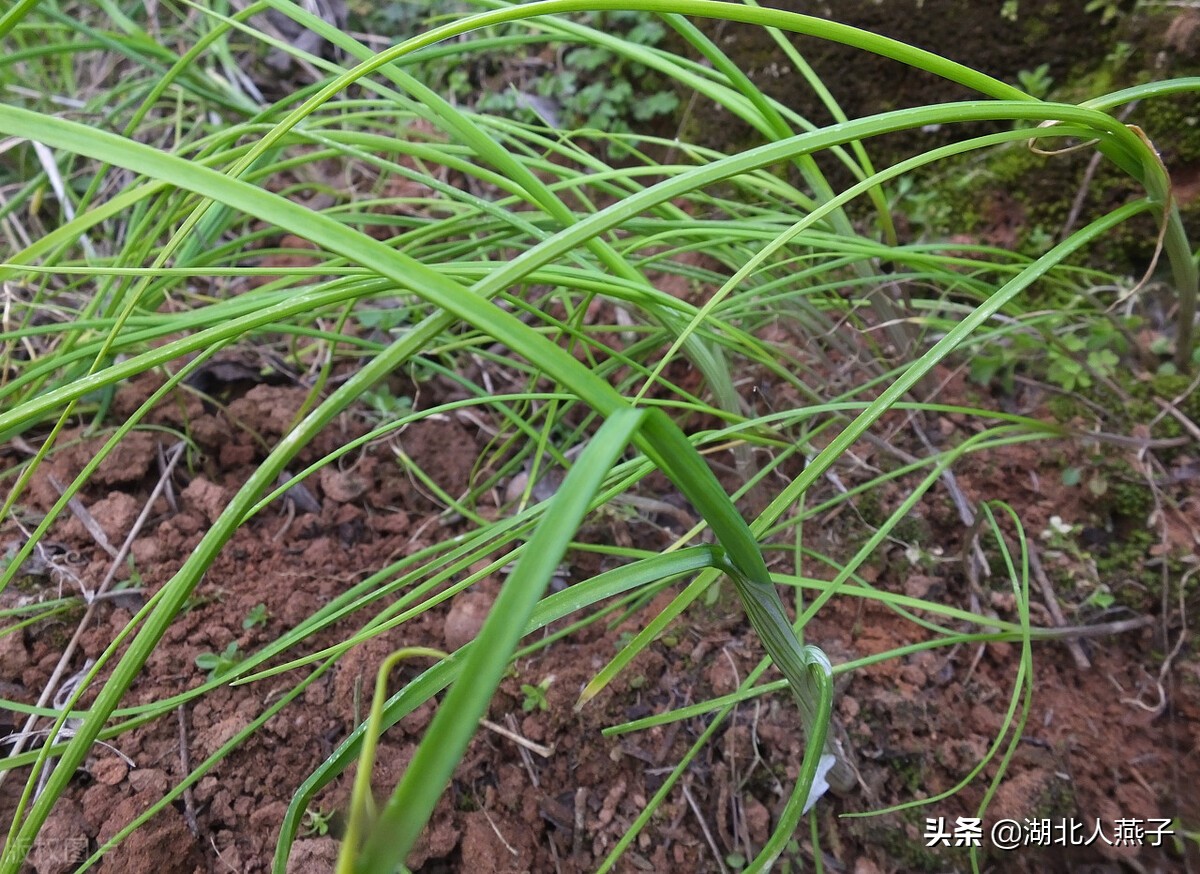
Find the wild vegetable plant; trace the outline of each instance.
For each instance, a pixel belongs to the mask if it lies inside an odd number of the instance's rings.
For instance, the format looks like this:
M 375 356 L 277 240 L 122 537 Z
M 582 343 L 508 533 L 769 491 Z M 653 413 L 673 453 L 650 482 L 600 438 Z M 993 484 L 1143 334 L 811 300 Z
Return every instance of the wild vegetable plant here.
M 168 48 L 137 15 L 73 16 L 30 0 L 11 5 L 0 20 L 4 80 L 22 79 L 32 95 L 0 107 L 0 133 L 9 138 L 8 181 L 24 187 L 0 214 L 12 226 L 18 207 L 53 199 L 61 220 L 38 225 L 0 267 L 12 303 L 3 326 L 0 434 L 38 447 L 31 460 L 5 476 L 4 516 L 14 512 L 66 425 L 82 417 L 109 440 L 9 561 L 2 583 L 10 583 L 105 456 L 215 352 L 241 342 L 272 346 L 316 376 L 306 409 L 214 522 L 185 565 L 141 609 L 62 708 L 36 708 L 56 729 L 72 718 L 73 735 L 4 760 L 3 769 L 32 768 L 8 843 L 29 846 L 91 749 L 233 681 L 244 685 L 288 673 L 295 685 L 112 840 L 117 842 L 200 779 L 358 643 L 387 632 L 516 561 L 479 637 L 454 654 L 423 653 L 435 662 L 374 710 L 296 790 L 277 846 L 276 871 L 283 871 L 296 833 L 314 825 L 312 798 L 417 706 L 441 696 L 437 713 L 405 775 L 375 819 L 359 817 L 345 843 L 344 870 L 393 871 L 406 859 L 515 656 L 554 642 L 528 635 L 567 618 L 582 624 L 651 589 L 684 584 L 582 692 L 585 703 L 722 578 L 732 584 L 765 655 L 737 695 L 656 716 L 652 723 L 713 711 L 709 727 L 599 868 L 611 869 L 736 702 L 781 689 L 757 685 L 772 663 L 784 674 L 807 745 L 802 769 L 775 830 L 746 870 L 765 870 L 781 854 L 837 761 L 827 740 L 834 673 L 853 669 L 802 643 L 806 624 L 834 597 L 873 598 L 936 634 L 929 646 L 1002 639 L 1022 641 L 1023 657 L 1003 731 L 985 760 L 1012 755 L 1033 681 L 1028 610 L 1016 624 L 870 588 L 855 574 L 906 514 L 971 451 L 1062 435 L 1054 426 L 995 411 L 945 408 L 918 391 L 940 364 L 1005 324 L 997 319 L 1031 286 L 1074 287 L 1082 276 L 1063 262 L 1143 212 L 1158 220 L 1180 302 L 1179 367 L 1190 365 L 1197 274 L 1163 167 L 1146 135 L 1115 121 L 1110 111 L 1129 102 L 1200 88 L 1196 80 L 1151 83 L 1075 105 L 1048 103 L 942 56 L 827 20 L 712 0 L 557 0 L 511 5 L 498 1 L 379 52 L 286 0 L 261 0 L 231 14 L 189 5 Z M 489 416 L 500 428 L 490 476 L 443 501 L 470 522 L 467 532 L 391 563 L 195 689 L 150 704 L 124 706 L 129 688 L 228 540 L 294 483 L 370 441 L 385 440 L 409 423 L 465 409 Z M 913 170 L 969 152 L 1019 142 L 1088 142 L 1145 188 L 1146 196 L 1097 217 L 1036 260 L 979 248 L 897 242 L 887 196 Z M 713 102 L 758 133 L 763 143 L 733 154 L 614 130 L 562 130 L 458 106 L 409 73 L 432 59 L 557 41 L 651 71 L 677 93 Z M 653 470 L 665 475 L 698 513 L 699 523 L 662 554 L 618 548 L 622 564 L 549 595 L 546 590 L 590 515 L 629 501 Z M 792 33 L 845 43 L 957 82 L 979 97 L 849 119 L 789 40 Z M 827 501 L 814 488 L 889 411 L 960 412 L 986 424 L 977 434 Z M 707 18 L 768 27 L 784 58 L 838 121 L 821 128 L 764 95 L 695 22 Z M 898 509 L 824 582 L 806 573 L 805 519 L 904 475 L 917 479 Z M 260 103 L 232 52 L 247 41 L 297 56 L 316 78 L 279 104 Z M 936 124 L 958 130 L 970 122 L 1002 123 L 880 170 L 868 158 L 873 138 Z M 354 168 L 374 183 L 355 200 L 337 191 L 329 204 L 289 197 L 289 185 L 320 160 Z M 413 365 L 459 381 L 464 398 L 426 409 L 380 390 L 386 377 Z M 704 63 L 586 22 L 630 10 L 670 27 Z M 301 471 L 291 469 L 299 453 L 342 412 L 363 409 L 372 429 Z M 821 390 L 829 367 L 762 337 L 771 323 L 785 323 L 828 360 L 867 359 L 851 385 Z M 260 25 L 267 10 L 287 17 L 337 47 L 342 64 L 284 45 Z M 474 511 L 485 492 L 525 466 L 534 472 L 512 515 L 493 521 Z M 65 107 L 56 100 L 79 60 L 101 56 L 120 72 Z M 156 370 L 164 384 L 122 422 L 104 414 L 122 382 Z M 312 267 L 257 267 L 263 246 L 287 233 L 311 242 Z M 736 375 L 751 368 L 769 378 L 787 405 L 747 400 Z M 704 455 L 729 446 L 742 487 L 727 491 Z M 458 365 L 475 355 L 504 377 L 501 391 L 469 379 Z M 671 383 L 667 365 L 682 358 L 704 378 L 698 394 Z M 1024 553 L 1002 548 L 1004 572 L 1024 605 Z M 815 157 L 830 156 L 856 181 L 836 193 Z M 539 467 L 562 471 L 563 485 L 543 500 L 533 497 Z M 885 291 L 899 282 L 930 290 L 906 311 Z M 661 291 L 656 279 L 681 276 L 699 291 L 694 302 Z M 770 574 L 762 549 L 787 550 L 793 573 Z M 352 624 L 337 646 L 315 649 L 315 634 Z M 875 211 L 874 222 L 854 221 L 845 209 L 858 198 Z M 766 498 L 748 522 L 738 506 L 753 489 Z M 594 303 L 623 316 L 610 326 L 588 320 Z M 720 426 L 686 433 L 678 424 L 704 415 Z M 347 379 L 332 379 L 336 356 L 356 362 Z M 1001 529 L 988 506 L 973 509 L 987 531 Z M 406 317 L 379 330 L 379 315 L 402 308 Z M 891 353 L 867 327 L 885 323 Z M 6 854 L 0 872 L 17 871 L 21 859 Z

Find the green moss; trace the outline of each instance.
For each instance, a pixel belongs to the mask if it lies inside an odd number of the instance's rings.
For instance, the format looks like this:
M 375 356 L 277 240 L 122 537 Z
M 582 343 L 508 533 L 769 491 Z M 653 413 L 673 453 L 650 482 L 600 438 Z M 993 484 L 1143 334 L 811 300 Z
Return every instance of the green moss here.
M 878 527 L 886 520 L 887 514 L 882 505 L 879 490 L 875 489 L 869 489 L 854 498 L 854 506 L 863 521 L 869 526 Z
M 1045 158 L 1034 153 L 1023 144 L 1012 144 L 999 149 L 987 159 L 987 174 L 979 174 L 977 182 L 991 182 L 1008 187 L 1015 185 L 1024 187 L 1032 177 L 1044 168 Z
M 1074 396 L 1067 394 L 1050 396 L 1045 403 L 1048 410 L 1059 423 L 1067 423 L 1084 411 L 1084 405 Z
M 1038 794 L 1032 813 L 1033 818 L 1046 818 L 1057 819 L 1071 816 L 1077 810 L 1074 790 L 1070 782 L 1052 774 L 1050 779 Z
M 1137 124 L 1159 147 L 1165 159 L 1173 163 L 1189 163 L 1200 159 L 1200 110 L 1197 106 L 1194 94 L 1182 94 L 1141 102 L 1131 117 L 1131 122 Z
M 1087 420 L 1094 419 L 1097 411 L 1086 402 L 1090 402 L 1104 411 L 1107 421 L 1106 430 L 1117 433 L 1131 433 L 1133 426 L 1154 422 L 1149 436 L 1154 439 L 1168 440 L 1185 436 L 1185 428 L 1174 416 L 1162 415 L 1162 403 L 1177 402 L 1178 411 L 1193 421 L 1200 421 L 1200 393 L 1187 391 L 1191 381 L 1188 376 L 1176 374 L 1160 374 L 1150 378 L 1138 377 L 1136 368 L 1119 367 L 1111 375 L 1123 394 L 1116 394 L 1101 382 L 1078 387 L 1073 394 L 1054 395 L 1047 399 L 1047 408 L 1058 422 L 1068 423 L 1077 418 Z M 1143 477 L 1126 465 L 1106 472 L 1117 474 L 1112 481 L 1129 480 L 1140 481 Z M 1169 461 L 1182 450 L 1166 446 L 1156 451 L 1160 460 Z M 1122 504 L 1128 504 L 1132 496 L 1125 494 L 1120 499 Z
M 927 542 L 931 539 L 932 533 L 930 525 L 923 517 L 910 514 L 901 519 L 891 531 L 891 536 L 896 539 L 908 544 L 919 544 Z
M 1160 374 L 1152 378 L 1148 384 L 1152 397 L 1156 397 L 1168 402 L 1172 402 L 1179 398 L 1178 409 L 1188 418 L 1194 421 L 1200 421 L 1200 392 L 1190 391 L 1192 378 L 1188 375 L 1178 374 Z
M 1147 566 L 1151 548 L 1158 544 L 1158 534 L 1146 526 L 1156 501 L 1142 471 L 1133 468 L 1120 453 L 1098 451 L 1084 466 L 1081 488 L 1092 490 L 1088 503 L 1094 515 L 1090 523 L 1106 531 L 1096 544 L 1080 544 L 1094 560 L 1097 579 L 1108 586 L 1116 602 L 1140 612 L 1158 603 L 1162 596 L 1163 568 L 1158 564 Z M 1100 405 L 1110 418 L 1105 430 L 1129 434 L 1136 425 L 1159 417 L 1151 436 L 1159 438 L 1182 435 L 1182 425 L 1172 417 L 1160 416 L 1159 400 L 1169 401 L 1184 394 L 1191 380 L 1177 375 L 1162 375 L 1146 380 L 1135 379 L 1129 369 L 1122 369 L 1115 375 L 1131 402 L 1114 396 L 1105 388 L 1095 385 L 1080 391 L 1077 396 L 1058 396 L 1049 402 L 1050 410 L 1062 421 L 1095 417 L 1095 411 L 1079 401 L 1082 396 Z M 1194 394 L 1179 401 L 1179 408 L 1190 418 L 1200 414 L 1200 399 Z M 1168 579 L 1178 579 L 1185 569 L 1179 556 L 1162 556 L 1168 564 Z M 1162 448 L 1155 451 L 1160 460 L 1169 459 L 1178 449 Z
M 902 832 L 894 832 L 879 844 L 898 866 L 896 870 L 923 871 L 956 870 L 947 867 L 946 854 L 938 853 L 935 849 L 924 847 L 921 843 L 906 841 Z
M 1145 566 L 1146 556 L 1155 539 L 1148 531 L 1133 531 L 1124 540 L 1115 540 L 1093 554 L 1098 578 L 1109 584 L 1118 600 L 1130 607 L 1141 607 L 1145 589 L 1137 587 L 1130 588 L 1121 584 L 1133 580 L 1144 586 L 1154 585 L 1159 571 Z M 1140 603 L 1129 603 L 1131 599 Z
M 34 593 L 44 591 L 48 584 L 48 577 L 41 575 L 18 573 L 14 578 L 12 582 L 13 587 L 19 592 L 26 594 Z
M 1035 45 L 1044 43 L 1051 34 L 1050 26 L 1046 21 L 1039 18 L 1030 18 L 1025 28 L 1025 35 L 1026 43 L 1030 45 Z
M 893 772 L 900 781 L 903 788 L 903 793 L 914 797 L 920 793 L 925 781 L 925 771 L 923 755 L 919 753 L 896 756 L 891 763 Z
M 1144 521 L 1154 506 L 1154 500 L 1149 488 L 1144 483 L 1120 482 L 1111 483 L 1106 494 L 1108 511 L 1114 516 L 1129 520 Z
M 935 208 L 916 218 L 930 236 L 937 238 L 959 233 L 979 235 L 986 242 L 995 242 L 1031 256 L 1041 255 L 1047 249 L 1067 220 L 1077 184 L 1061 159 L 1051 159 L 1033 152 L 1022 142 L 967 156 L 941 165 L 917 184 Z M 1016 237 L 1013 242 L 988 239 L 1000 229 Z
M 1144 423 L 1156 420 L 1150 436 L 1156 439 L 1172 439 L 1184 436 L 1185 430 L 1181 422 L 1172 415 L 1161 415 L 1163 402 L 1169 404 L 1177 401 L 1177 408 L 1186 417 L 1195 422 L 1200 414 L 1200 393 L 1189 392 L 1190 377 L 1178 374 L 1159 374 L 1147 380 L 1126 379 L 1122 387 L 1134 401 L 1128 404 L 1106 404 L 1108 408 L 1122 411 L 1121 421 L 1128 424 Z M 1160 453 L 1160 459 L 1169 460 L 1179 450 L 1167 450 Z
M 39 626 L 38 637 L 51 649 L 56 651 L 65 649 L 69 644 L 85 612 L 85 608 L 81 605 L 57 615 L 53 619 Z
M 1020 142 L 980 155 L 967 156 L 931 169 L 917 184 L 930 205 L 916 222 L 933 238 L 958 233 L 977 234 L 987 240 L 1001 217 L 1004 235 L 1016 234 L 1012 249 L 1037 257 L 1062 231 L 1077 195 L 1084 195 L 1075 227 L 1144 193 L 1138 183 L 1109 161 L 1100 161 L 1085 188 L 1081 184 L 1092 153 L 1089 149 L 1047 157 L 1031 151 Z M 1168 25 L 1143 14 L 1125 32 L 1103 27 L 1093 54 L 1056 70 L 1051 99 L 1072 103 L 1163 75 L 1160 68 L 1161 33 Z M 1141 128 L 1154 143 L 1169 168 L 1187 167 L 1200 160 L 1200 113 L 1192 93 L 1141 101 L 1124 121 Z M 1071 262 L 1099 266 L 1116 273 L 1141 274 L 1153 256 L 1157 236 L 1155 218 L 1145 214 L 1108 233 L 1105 244 L 1073 257 Z M 1054 13 L 1043 10 L 1035 17 L 1022 12 L 1018 22 L 1029 45 L 1046 44 L 1036 31 L 1054 20 Z M 1200 200 L 1179 205 L 1185 227 L 1200 228 Z M 1195 75 L 1199 70 L 1180 65 L 1171 75 Z
M 929 871 L 958 870 L 965 860 L 962 848 L 938 847 L 927 847 L 922 839 L 911 839 L 907 836 L 910 830 L 916 830 L 920 834 L 924 833 L 927 813 L 924 809 L 916 808 L 903 811 L 898 814 L 899 824 L 893 817 L 853 820 L 852 830 L 858 832 L 864 844 L 878 848 L 892 864 L 893 870 L 910 871 Z

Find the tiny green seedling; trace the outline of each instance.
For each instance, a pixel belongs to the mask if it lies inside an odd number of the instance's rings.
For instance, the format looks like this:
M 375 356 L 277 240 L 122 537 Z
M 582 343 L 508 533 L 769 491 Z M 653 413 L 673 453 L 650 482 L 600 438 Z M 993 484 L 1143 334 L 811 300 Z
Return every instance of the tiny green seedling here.
M 1181 855 L 1187 852 L 1187 844 L 1190 843 L 1200 850 L 1200 830 L 1185 827 L 1180 819 L 1174 818 L 1165 833 L 1173 836 L 1176 851 Z
M 127 556 L 127 564 L 129 575 L 128 580 L 119 583 L 117 587 L 121 589 L 142 587 L 144 583 L 142 576 L 136 566 L 134 556 L 131 554 Z
M 1043 375 L 1046 380 L 1067 392 L 1090 387 L 1096 377 L 1108 379 L 1116 374 L 1123 355 L 1129 351 L 1129 344 L 1117 326 L 1107 321 L 1099 321 L 1081 330 L 1060 335 L 1048 345 L 1046 338 L 1031 332 L 1014 334 L 1003 343 L 989 343 L 977 351 L 970 364 L 970 379 L 979 385 L 997 384 L 1007 395 L 1013 392 L 1015 371 L 1020 366 Z
M 309 808 L 305 810 L 304 819 L 304 827 L 310 835 L 325 836 L 329 832 L 332 813 L 326 813 L 319 808 Z
M 1053 77 L 1049 75 L 1049 63 L 1043 63 L 1033 70 L 1022 70 L 1018 72 L 1018 80 L 1022 89 L 1032 96 L 1041 99 L 1046 97 L 1051 89 L 1054 81 Z
M 390 421 L 403 416 L 411 412 L 413 403 L 411 398 L 403 396 L 397 397 L 392 395 L 389 389 L 385 385 L 364 394 L 363 399 L 371 409 L 369 415 L 373 421 L 382 422 Z
M 554 679 L 552 675 L 547 677 L 536 685 L 526 684 L 521 684 L 520 688 L 525 697 L 521 709 L 528 714 L 536 710 L 544 711 L 548 709 L 548 702 L 546 693 Z
M 1084 603 L 1087 606 L 1095 607 L 1101 610 L 1106 610 L 1114 605 L 1116 600 L 1109 587 L 1105 584 L 1101 583 L 1088 597 Z
M 1084 8 L 1086 13 L 1099 13 L 1101 17 L 1101 25 L 1108 25 L 1118 17 L 1122 11 L 1118 0 L 1092 0 Z
M 210 652 L 202 653 L 195 658 L 195 663 L 197 667 L 208 672 L 210 681 L 229 671 L 242 661 L 238 651 L 238 645 L 236 641 L 231 641 L 225 649 L 219 654 Z
M 265 626 L 269 614 L 264 603 L 259 603 L 250 609 L 243 620 L 242 625 L 244 630 L 249 630 L 255 627 L 261 626 Z

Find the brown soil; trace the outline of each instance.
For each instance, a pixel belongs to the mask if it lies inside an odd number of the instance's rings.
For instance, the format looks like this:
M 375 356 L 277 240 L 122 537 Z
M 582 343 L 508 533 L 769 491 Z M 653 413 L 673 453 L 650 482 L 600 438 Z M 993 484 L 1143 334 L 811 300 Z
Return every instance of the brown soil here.
M 594 871 L 707 723 L 701 718 L 606 740 L 602 727 L 732 691 L 763 654 L 733 598 L 695 608 L 610 688 L 578 714 L 572 708 L 580 689 L 618 648 L 618 640 L 666 603 L 665 597 L 611 630 L 595 626 L 521 663 L 494 700 L 490 720 L 553 752 L 542 758 L 492 729 L 480 730 L 410 864 L 415 871 Z M 1179 819 L 1194 830 L 1199 823 L 1200 664 L 1181 634 L 1179 604 L 1170 604 L 1150 625 L 1115 637 L 1079 640 L 1074 656 L 1061 642 L 1035 645 L 1035 691 L 1025 733 L 985 818 L 1067 818 L 1112 830 L 1118 818 Z M 995 763 L 958 795 L 929 807 L 867 819 L 838 818 L 940 793 L 961 781 L 982 758 L 999 730 L 1017 670 L 1018 646 L 1005 643 L 980 648 L 936 649 L 862 668 L 841 679 L 836 707 L 837 733 L 860 774 L 857 791 L 818 806 L 823 862 L 830 871 L 966 870 L 963 849 L 925 849 L 925 818 L 975 816 Z M 219 557 L 132 689 L 128 705 L 164 698 L 205 680 L 194 659 L 234 642 L 250 653 L 389 560 L 456 533 L 421 489 L 399 471 L 388 446 L 378 444 L 343 472 L 328 472 L 310 485 L 316 513 L 277 503 L 245 525 Z M 470 638 L 503 580 L 495 578 L 395 634 L 359 646 L 173 804 L 105 857 L 99 870 L 130 873 L 266 871 L 291 793 L 357 723 L 379 662 L 399 645 L 455 648 Z M 618 864 L 617 871 L 714 871 L 735 853 L 750 858 L 765 840 L 796 775 L 803 748 L 794 704 L 778 695 L 742 706 L 695 762 Z M 225 687 L 115 741 L 118 751 L 99 746 L 46 826 L 42 847 L 97 847 L 156 799 L 259 714 L 291 682 L 279 677 L 248 686 Z M 174 505 L 162 498 L 132 548 L 145 596 L 172 576 L 263 453 L 250 431 L 273 443 L 300 406 L 306 392 L 294 386 L 230 382 L 225 413 L 211 410 L 190 394 L 159 407 L 151 421 L 175 428 L 187 421 L 201 451 L 176 471 Z M 1099 508 L 1060 483 L 1063 461 L 1087 457 L 1081 445 L 1029 444 L 972 458 L 956 471 L 966 497 L 1002 499 L 1014 505 L 1034 539 L 1054 515 L 1090 524 Z M 974 597 L 1003 618 L 1014 619 L 1012 596 L 998 579 L 970 581 L 957 558 L 964 532 L 946 498 L 934 492 L 922 506 L 924 548 L 943 557 L 914 568 L 898 545 L 864 571 L 876 587 L 967 606 Z M 122 543 L 158 475 L 159 432 L 136 432 L 99 470 L 80 499 L 113 545 Z M 927 637 L 907 620 L 868 601 L 836 598 L 806 632 L 840 664 Z M 1185 871 L 1176 848 L 1090 846 L 983 853 L 990 870 Z M 465 490 L 485 439 L 471 421 L 448 418 L 414 424 L 399 437 L 405 451 L 451 495 Z M 31 703 L 44 688 L 78 616 L 0 637 L 0 674 L 7 697 Z M 78 430 L 64 434 L 21 503 L 27 515 L 43 512 L 58 495 L 50 477 L 69 483 L 102 440 Z M 330 834 L 305 833 L 293 848 L 290 871 L 331 871 L 350 777 L 344 776 L 322 792 L 309 809 L 330 815 Z M 50 537 L 69 572 L 93 586 L 112 561 L 78 518 L 67 515 Z M 385 734 L 373 782 L 380 793 L 394 786 L 433 714 L 426 705 Z M 70 668 L 98 655 L 130 618 L 131 603 L 102 605 Z M 656 549 L 667 541 L 660 527 L 635 519 L 594 522 L 589 532 Z M 863 523 L 842 510 L 821 519 L 823 549 L 843 554 Z M 347 414 L 305 452 L 306 462 L 366 427 Z M 808 870 L 813 852 L 810 833 L 801 829 L 778 870 Z M 524 713 L 521 685 L 551 677 L 545 709 Z M 3 593 L 3 606 L 57 593 L 34 579 Z M 120 392 L 116 413 L 128 412 L 155 387 L 145 378 Z M 1175 525 L 1189 541 L 1200 524 L 1193 495 Z M 25 771 L 0 787 L 0 807 L 11 815 Z M 51 852 L 29 856 L 40 873 L 71 869 Z M 1059 581 L 1076 566 L 1045 551 L 1048 573 Z M 946 440 L 971 424 L 947 419 L 935 424 Z M 266 624 L 243 628 L 243 621 L 259 603 L 266 606 Z M 1035 592 L 1034 624 L 1056 624 Z M 20 540 L 15 519 L 1 529 L 4 544 Z M 581 555 L 576 570 L 598 570 L 594 555 Z M 335 628 L 319 644 L 340 640 Z M 1071 624 L 1096 617 L 1068 615 Z

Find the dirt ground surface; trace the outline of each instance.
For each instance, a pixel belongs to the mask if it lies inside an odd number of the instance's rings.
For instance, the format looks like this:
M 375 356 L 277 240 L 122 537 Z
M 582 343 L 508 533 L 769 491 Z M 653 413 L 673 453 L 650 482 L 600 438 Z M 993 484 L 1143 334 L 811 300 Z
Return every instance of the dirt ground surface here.
M 489 727 L 477 735 L 409 865 L 418 872 L 580 872 L 594 870 L 708 722 L 702 717 L 608 739 L 601 728 L 732 691 L 763 655 L 733 596 L 691 610 L 605 692 L 577 713 L 572 707 L 581 688 L 669 594 L 644 611 L 614 628 L 597 624 L 520 663 L 492 704 Z M 1042 591 L 1034 591 L 1033 623 L 1045 626 L 1125 622 L 1124 633 L 1034 644 L 1035 690 L 1025 732 L 983 820 L 1078 822 L 1090 837 L 1098 824 L 1105 835 L 1080 846 L 1025 847 L 1002 853 L 984 840 L 980 862 L 993 871 L 1188 871 L 1177 842 L 1121 847 L 1119 821 L 1165 819 L 1195 830 L 1200 824 L 1200 667 L 1175 602 L 1156 612 L 1078 610 L 1056 620 Z M 835 705 L 837 734 L 858 772 L 859 786 L 844 798 L 827 797 L 816 809 L 824 871 L 875 872 L 970 869 L 965 848 L 927 845 L 928 818 L 942 818 L 953 836 L 957 817 L 975 817 L 996 760 L 956 795 L 927 807 L 867 818 L 843 818 L 943 792 L 965 778 L 993 745 L 1015 683 L 1019 644 L 999 643 L 983 647 L 926 650 L 843 674 Z M 351 467 L 309 482 L 309 509 L 279 501 L 238 530 L 137 680 L 128 705 L 162 699 L 205 681 L 195 657 L 227 649 L 252 652 L 385 563 L 457 532 L 382 445 L 373 445 Z M 403 629 L 356 648 L 181 797 L 104 857 L 98 870 L 128 873 L 266 871 L 290 795 L 361 719 L 379 661 L 399 646 L 458 647 L 476 631 L 503 578 L 495 577 Z M 617 864 L 618 871 L 732 871 L 764 843 L 797 773 L 803 749 L 796 709 L 786 694 L 740 705 Z M 94 850 L 244 727 L 293 681 L 279 677 L 220 690 L 96 749 L 50 820 L 29 860 L 40 874 L 72 870 L 60 847 Z M 175 469 L 173 495 L 158 499 L 131 550 L 143 599 L 169 579 L 264 453 L 250 430 L 273 442 L 301 406 L 305 388 L 235 379 L 226 383 L 223 412 L 186 393 L 161 404 L 149 421 L 169 428 L 188 424 L 201 452 Z M 1033 540 L 1057 518 L 1102 527 L 1103 503 L 1061 483 L 1064 461 L 1085 464 L 1091 450 L 1077 440 L 1023 445 L 971 457 L 954 470 L 967 499 L 1005 499 L 1016 508 Z M 122 544 L 159 476 L 163 431 L 135 432 L 99 470 L 79 500 L 102 531 L 90 533 L 78 514 L 65 516 L 49 538 L 61 566 L 92 587 L 113 561 L 97 537 Z M 949 500 L 935 489 L 919 509 L 927 561 L 913 565 L 900 542 L 864 572 L 876 587 L 967 607 L 975 599 L 1004 619 L 1017 618 L 1007 582 L 967 578 L 960 556 L 966 533 Z M 914 624 L 868 600 L 836 597 L 806 632 L 838 664 L 926 638 Z M 398 437 L 405 451 L 451 495 L 464 491 L 485 438 L 471 421 L 449 417 L 416 423 Z M 78 620 L 78 613 L 0 638 L 0 677 L 6 698 L 33 704 L 47 683 Z M 290 859 L 291 872 L 331 871 L 352 777 L 348 773 L 320 793 Z M 21 504 L 26 525 L 49 507 L 103 441 L 78 429 L 64 433 Z M 373 778 L 377 793 L 394 787 L 433 713 L 426 705 L 384 735 Z M 67 671 L 100 654 L 142 601 L 136 595 L 100 604 Z M 670 541 L 663 524 L 624 519 L 591 523 L 582 536 L 660 548 Z M 1186 553 L 1200 527 L 1200 502 L 1186 480 L 1174 490 L 1181 509 L 1159 520 Z M 863 522 L 844 507 L 819 520 L 820 539 L 830 553 L 844 552 Z M 302 455 L 305 463 L 366 428 L 347 414 Z M 57 595 L 54 582 L 34 576 L 4 592 L 0 606 Z M 813 870 L 813 838 L 802 828 L 776 870 Z M 125 416 L 156 387 L 147 376 L 121 390 L 113 413 Z M 526 712 L 520 685 L 551 677 L 545 707 Z M 0 818 L 11 819 L 27 770 L 0 786 Z M 1042 546 L 1046 575 L 1059 580 L 1076 559 Z M 946 440 L 971 424 L 946 418 L 934 424 Z M 17 517 L 0 528 L 5 545 L 21 542 Z M 580 555 L 575 572 L 602 570 L 597 555 Z M 17 463 L 22 447 L 8 445 L 3 463 Z M 961 378 L 947 382 L 948 396 L 965 391 Z M 260 624 L 243 625 L 261 603 Z M 317 643 L 338 641 L 336 628 Z M 422 386 L 432 403 L 437 384 Z

